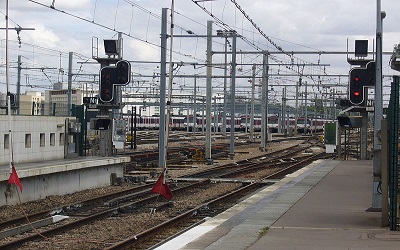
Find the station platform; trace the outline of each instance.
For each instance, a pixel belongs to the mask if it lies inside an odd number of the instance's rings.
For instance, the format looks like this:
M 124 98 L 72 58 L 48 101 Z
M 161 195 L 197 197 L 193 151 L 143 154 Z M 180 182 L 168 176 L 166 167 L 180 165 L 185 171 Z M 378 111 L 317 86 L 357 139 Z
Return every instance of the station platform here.
M 232 250 L 246 249 L 250 250 L 273 249 L 384 249 L 399 249 L 400 243 L 400 232 L 394 231 L 381 227 L 381 212 L 366 212 L 372 203 L 372 161 L 348 161 L 322 160 L 317 161 L 276 183 L 263 189 L 230 209 L 214 217 L 209 219 L 156 249 L 171 249 L 194 250 L 202 249 L 211 250 L 227 249 Z
M 86 189 L 110 185 L 111 181 L 111 174 L 115 177 L 123 177 L 125 163 L 130 162 L 130 157 L 125 156 L 119 157 L 101 157 L 91 156 L 87 157 L 83 157 L 27 163 L 18 163 L 14 164 L 19 178 L 23 187 L 23 191 L 20 195 L 16 195 L 16 189 L 7 190 L 7 183 L 10 176 L 10 169 L 9 165 L 0 165 L 0 192 L 5 196 L 0 199 L 0 206 L 7 205 L 13 205 L 22 202 L 26 202 L 34 200 L 42 199 L 50 195 L 61 195 L 68 194 Z

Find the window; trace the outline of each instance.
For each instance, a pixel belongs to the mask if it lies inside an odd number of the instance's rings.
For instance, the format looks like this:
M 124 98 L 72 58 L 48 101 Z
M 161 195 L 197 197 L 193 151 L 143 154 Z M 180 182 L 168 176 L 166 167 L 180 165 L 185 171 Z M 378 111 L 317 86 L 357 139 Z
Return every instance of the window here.
M 31 148 L 31 134 L 25 134 L 25 148 Z
M 55 146 L 55 133 L 50 133 L 50 146 Z
M 40 147 L 45 147 L 45 133 L 40 133 Z
M 59 145 L 62 146 L 65 144 L 64 140 L 65 142 L 65 137 L 64 133 L 60 133 L 60 136 Z
M 10 143 L 9 134 L 4 134 L 4 149 L 9 149 L 10 147 Z

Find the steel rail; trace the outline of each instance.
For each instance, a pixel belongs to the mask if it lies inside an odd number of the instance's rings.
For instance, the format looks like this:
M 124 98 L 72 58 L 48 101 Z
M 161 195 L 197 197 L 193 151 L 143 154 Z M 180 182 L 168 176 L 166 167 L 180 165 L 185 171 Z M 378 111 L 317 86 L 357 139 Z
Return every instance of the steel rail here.
M 317 158 L 325 153 L 320 154 L 311 156 L 307 159 L 300 162 L 296 163 L 289 167 L 279 172 L 279 173 L 270 175 L 255 182 L 247 185 L 239 189 L 233 191 L 225 195 L 203 204 L 185 212 L 173 218 L 158 225 L 143 231 L 133 236 L 119 242 L 109 247 L 105 248 L 105 250 L 114 250 L 127 249 L 135 246 L 143 242 L 158 233 L 177 224 L 178 223 L 190 218 L 198 215 L 202 209 L 208 209 L 213 206 L 239 195 L 244 192 L 248 192 L 249 190 L 257 188 L 261 185 L 264 180 L 276 178 L 276 176 L 281 175 L 291 170 L 296 169 L 302 164 L 306 164 L 308 162 Z
M 116 192 L 109 194 L 88 199 L 80 202 L 74 203 L 69 204 L 41 211 L 24 216 L 5 221 L 0 222 L 0 231 L 11 226 L 20 224 L 28 222 L 26 220 L 32 221 L 36 219 L 54 215 L 58 213 L 68 207 L 75 207 L 87 204 L 93 204 L 102 201 L 120 196 L 134 192 L 138 192 L 146 189 L 150 189 L 153 184 L 147 184 L 141 186 L 132 188 L 122 191 Z
M 153 196 L 134 202 L 120 206 L 102 211 L 87 217 L 82 218 L 72 222 L 44 231 L 39 234 L 35 234 L 10 242 L 0 245 L 0 250 L 4 249 L 7 250 L 11 249 L 15 249 L 19 247 L 25 243 L 36 240 L 41 240 L 45 237 L 50 237 L 54 235 L 59 234 L 64 232 L 92 222 L 109 216 L 116 213 L 120 209 L 129 208 L 133 206 L 141 206 L 148 203 L 156 201 L 158 199 L 158 195 L 153 195 Z M 200 184 L 204 184 L 209 183 L 209 180 L 203 180 L 198 182 L 190 184 L 184 187 L 178 188 L 173 190 L 173 192 L 178 192 L 186 189 L 192 187 L 196 187 Z
M 257 182 L 258 183 L 253 183 L 236 190 L 232 192 L 205 203 L 183 213 L 171 219 L 151 228 L 144 231 L 131 237 L 117 243 L 116 244 L 104 249 L 109 250 L 126 249 L 142 242 L 155 234 L 184 220 L 196 216 L 201 212 L 199 211 L 205 208 L 208 208 L 214 205 L 230 199 L 235 196 L 239 195 L 241 193 L 246 192 L 251 189 L 258 188 L 261 183 Z

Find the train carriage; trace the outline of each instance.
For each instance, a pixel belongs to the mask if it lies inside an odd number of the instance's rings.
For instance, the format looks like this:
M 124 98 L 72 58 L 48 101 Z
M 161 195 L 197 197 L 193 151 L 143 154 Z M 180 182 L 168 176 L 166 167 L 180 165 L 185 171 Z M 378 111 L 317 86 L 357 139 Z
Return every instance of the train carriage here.
M 170 120 L 170 126 L 171 130 L 186 130 L 185 121 L 185 117 L 183 116 L 172 116 Z
M 235 117 L 234 122 L 234 127 L 235 131 L 239 131 L 241 127 L 241 118 L 239 117 Z M 226 124 L 226 131 L 230 131 L 231 127 L 231 117 L 227 117 L 226 122 L 227 126 Z M 221 124 L 221 128 L 222 128 L 222 122 Z M 219 130 L 221 131 L 223 130 Z
M 304 117 L 299 117 L 297 120 L 297 126 L 295 129 L 295 119 L 291 118 L 280 121 L 278 116 L 268 116 L 268 130 L 274 133 L 278 132 L 278 128 L 284 121 L 286 129 L 294 129 L 301 133 L 313 133 L 322 131 L 324 123 L 328 120 L 316 118 L 309 118 L 305 121 Z M 170 130 L 193 131 L 194 129 L 201 132 L 203 128 L 206 129 L 206 118 L 198 115 L 195 120 L 192 115 L 188 116 L 171 116 L 170 121 Z M 156 116 L 136 116 L 136 126 L 137 130 L 158 130 L 160 123 L 160 117 Z M 234 126 L 235 131 L 249 131 L 251 118 L 250 115 L 243 115 L 245 116 L 235 117 L 233 126 Z M 217 131 L 222 131 L 222 116 L 212 116 L 211 127 L 212 131 L 219 130 Z M 253 125 L 254 127 L 254 131 L 261 131 L 261 116 L 255 116 Z M 227 116 L 226 123 L 226 131 L 230 131 L 232 125 L 230 116 Z M 127 128 L 129 131 L 130 125 L 130 115 L 126 114 L 124 116 L 127 120 Z
M 251 116 L 249 115 L 245 115 L 240 117 L 240 125 L 239 130 L 242 131 L 249 131 L 250 129 Z M 270 116 L 269 118 L 268 116 L 268 130 L 274 132 L 275 134 L 278 130 L 278 117 L 274 116 Z M 262 122 L 261 120 L 261 116 L 255 116 L 253 122 L 254 120 L 253 125 L 254 131 L 261 131 L 261 126 Z
M 327 120 L 323 119 L 315 118 L 310 118 L 304 119 L 306 118 L 302 117 L 297 119 L 297 131 L 300 133 L 312 133 L 319 132 L 323 131 L 323 127 Z

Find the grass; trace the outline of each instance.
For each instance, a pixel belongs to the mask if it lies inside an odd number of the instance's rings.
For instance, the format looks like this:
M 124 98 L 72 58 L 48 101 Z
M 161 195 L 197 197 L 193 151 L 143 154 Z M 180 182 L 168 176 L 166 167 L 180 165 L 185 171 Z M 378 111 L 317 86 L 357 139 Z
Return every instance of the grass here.
M 259 237 L 257 238 L 260 238 L 264 236 L 265 236 L 269 229 L 269 227 L 264 227 L 260 233 L 259 232 Z

